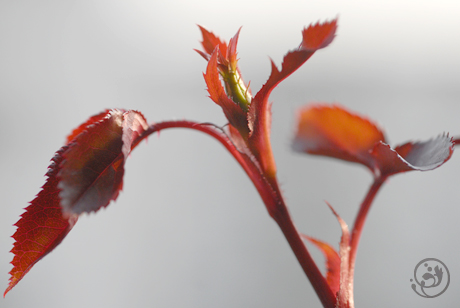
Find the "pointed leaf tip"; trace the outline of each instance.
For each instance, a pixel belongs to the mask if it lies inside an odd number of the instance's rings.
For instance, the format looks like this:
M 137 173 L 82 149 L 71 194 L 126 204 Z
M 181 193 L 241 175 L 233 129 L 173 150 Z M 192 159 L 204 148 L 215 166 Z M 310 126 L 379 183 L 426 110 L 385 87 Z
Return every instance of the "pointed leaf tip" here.
M 143 115 L 136 111 L 125 112 L 117 110 L 103 112 L 94 116 L 74 130 L 68 137 L 69 143 L 56 152 L 48 169 L 46 181 L 36 198 L 32 201 L 16 224 L 17 229 L 13 236 L 15 242 L 11 251 L 14 255 L 12 262 L 13 268 L 10 272 L 10 283 L 5 291 L 4 296 L 16 285 L 37 262 L 59 245 L 76 223 L 80 212 L 95 210 L 109 202 L 110 198 L 114 199 L 122 185 L 123 165 L 129 153 L 142 139 L 142 134 L 148 127 Z M 63 215 L 63 198 L 67 198 L 64 203 L 81 206 L 74 211 L 72 207 Z M 77 202 L 72 203 L 72 198 L 76 198 Z
M 337 19 L 333 19 L 333 20 L 329 22 L 319 23 L 314 24 L 303 30 L 302 34 L 303 38 L 301 48 L 308 51 L 315 51 L 319 49 L 327 47 L 334 39 L 337 28 Z
M 202 34 L 203 39 L 201 43 L 204 50 L 204 52 L 198 51 L 197 49 L 197 51 L 201 56 L 207 60 L 209 60 L 210 57 L 216 47 L 218 45 L 220 52 L 224 55 L 228 54 L 227 53 L 227 45 L 225 41 L 223 41 L 213 33 L 207 30 L 203 27 L 199 25 L 198 26 Z
M 4 293 L 4 296 L 18 283 L 37 262 L 59 245 L 75 224 L 78 219 L 76 215 L 72 215 L 67 218 L 63 217 L 60 203 L 57 174 L 59 171 L 59 166 L 62 161 L 62 153 L 67 149 L 64 147 L 57 152 L 50 165 L 46 175 L 47 179 L 41 190 L 36 197 L 25 210 L 18 222 L 15 225 L 17 229 L 13 236 L 15 243 L 11 251 L 14 255 L 12 262 L 13 268 L 10 272 L 10 283 Z

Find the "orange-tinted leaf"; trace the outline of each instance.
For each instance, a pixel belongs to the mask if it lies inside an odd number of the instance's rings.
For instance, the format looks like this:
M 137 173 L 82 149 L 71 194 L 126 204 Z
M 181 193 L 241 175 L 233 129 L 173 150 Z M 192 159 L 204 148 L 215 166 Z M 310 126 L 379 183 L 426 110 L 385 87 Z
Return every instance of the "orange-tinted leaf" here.
M 303 107 L 298 114 L 297 132 L 296 133 L 293 146 L 296 151 L 312 154 L 329 156 L 349 161 L 361 163 L 373 169 L 373 159 L 370 153 L 376 143 L 385 140 L 384 134 L 375 124 L 364 118 L 348 111 L 342 107 L 338 106 L 318 105 Z
M 308 240 L 321 250 L 326 260 L 326 268 L 327 272 L 326 277 L 327 282 L 333 293 L 333 294 L 337 294 L 339 290 L 340 282 L 340 261 L 341 263 L 340 257 L 333 247 L 326 243 L 311 237 L 302 234 L 302 237 Z
M 303 38 L 299 48 L 289 52 L 285 56 L 283 60 L 281 72 L 271 60 L 272 68 L 271 75 L 260 91 L 256 95 L 255 99 L 258 103 L 263 105 L 267 103 L 268 97 L 273 89 L 283 80 L 290 75 L 306 62 L 314 53 L 317 50 L 328 46 L 334 38 L 337 27 L 337 18 L 329 22 L 319 23 L 310 26 L 302 31 Z M 263 110 L 262 106 L 257 108 L 257 110 Z
M 378 127 L 367 119 L 352 113 L 340 106 L 315 105 L 301 109 L 298 115 L 297 130 L 293 145 L 294 150 L 311 154 L 328 156 L 362 164 L 366 166 L 375 174 L 379 176 L 386 176 L 402 172 L 414 170 L 425 171 L 435 169 L 447 161 L 452 156 L 454 143 L 448 135 L 443 135 L 425 142 L 407 143 L 392 149 L 385 141 L 384 135 Z
M 251 149 L 258 160 L 261 161 L 264 172 L 268 177 L 274 177 L 276 173 L 276 168 L 270 144 L 270 135 L 271 117 L 270 106 L 268 102 L 269 95 L 276 86 L 295 71 L 309 59 L 314 53 L 318 49 L 325 47 L 331 42 L 334 37 L 337 26 L 337 20 L 311 26 L 303 32 L 303 39 L 299 48 L 288 53 L 283 60 L 281 72 L 271 60 L 271 73 L 267 81 L 256 95 L 252 101 L 248 113 L 249 125 L 251 133 L 249 140 L 251 145 Z
M 14 246 L 11 252 L 15 255 L 12 262 L 13 268 L 10 272 L 10 282 L 8 287 L 4 293 L 4 296 L 15 286 L 34 265 L 38 261 L 51 251 L 59 244 L 72 228 L 77 220 L 77 215 L 72 215 L 67 219 L 63 218 L 60 203 L 57 174 L 59 171 L 59 166 L 62 160 L 62 152 L 68 148 L 64 147 L 58 151 L 54 157 L 47 173 L 47 180 L 42 189 L 35 199 L 29 205 L 21 216 L 20 220 L 16 223 L 17 229 L 13 236 L 15 240 Z
M 87 127 L 85 131 L 80 134 L 69 144 L 69 148 L 63 154 L 64 159 L 61 164 L 58 176 L 60 180 L 58 187 L 61 191 L 59 195 L 61 199 L 61 205 L 65 214 L 77 214 L 93 212 L 108 205 L 111 200 L 115 200 L 123 186 L 124 164 L 134 141 L 148 126 L 143 116 L 135 111 L 124 112 L 117 110 L 112 110 L 104 119 Z
M 319 49 L 327 47 L 333 40 L 335 36 L 335 33 L 337 29 L 337 19 L 335 19 L 330 22 L 326 22 L 321 24 L 318 21 L 315 25 L 311 25 L 306 29 L 304 29 L 302 33 L 303 39 L 301 44 L 301 48 L 306 50 L 315 51 Z
M 209 60 L 216 46 L 219 46 L 219 49 L 221 53 L 225 56 L 227 53 L 227 45 L 225 41 L 221 41 L 218 37 L 211 32 L 202 27 L 198 25 L 202 34 L 203 40 L 201 43 L 205 52 L 200 51 L 196 50 L 201 56 L 207 60 Z

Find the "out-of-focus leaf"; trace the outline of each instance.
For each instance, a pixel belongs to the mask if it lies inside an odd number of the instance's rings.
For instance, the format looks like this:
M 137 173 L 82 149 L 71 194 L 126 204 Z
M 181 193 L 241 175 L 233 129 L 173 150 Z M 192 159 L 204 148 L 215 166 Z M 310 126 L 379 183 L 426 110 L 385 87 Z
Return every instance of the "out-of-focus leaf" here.
M 435 169 L 447 161 L 453 153 L 453 148 L 454 144 L 451 137 L 447 135 L 442 135 L 424 142 L 415 142 L 417 143 L 410 142 L 396 147 L 395 151 L 415 169 L 425 171 Z
M 451 156 L 453 152 L 453 140 L 447 135 L 443 135 L 425 142 L 407 143 L 392 149 L 385 141 L 384 134 L 377 126 L 367 119 L 348 111 L 344 108 L 334 105 L 314 105 L 300 109 L 298 116 L 297 130 L 293 144 L 294 150 L 311 154 L 333 157 L 348 161 L 360 163 L 366 166 L 375 174 L 379 176 L 387 176 L 398 173 L 414 170 L 425 171 L 434 169 L 446 162 Z
M 113 110 L 100 121 L 89 126 L 70 143 L 68 149 L 63 154 L 63 160 L 58 176 L 60 180 L 58 187 L 61 191 L 59 195 L 61 199 L 61 205 L 65 214 L 77 214 L 93 212 L 108 205 L 110 201 L 116 199 L 123 185 L 124 163 L 131 149 L 133 140 L 144 131 L 148 126 L 143 116 L 135 111 L 123 112 L 119 110 Z
M 333 293 L 336 295 L 339 290 L 340 284 L 340 264 L 341 262 L 340 257 L 333 247 L 326 243 L 317 239 L 310 237 L 306 235 L 302 234 L 302 237 L 309 241 L 321 250 L 326 260 L 326 271 L 327 269 L 326 278 L 327 282 Z
M 293 145 L 294 150 L 311 154 L 328 156 L 354 162 L 362 163 L 370 168 L 373 168 L 373 160 L 370 153 L 376 143 L 381 141 L 385 143 L 385 137 L 382 131 L 373 123 L 367 119 L 348 111 L 344 108 L 336 105 L 313 105 L 302 108 L 298 113 L 298 119 L 297 130 Z
M 59 172 L 59 166 L 62 161 L 62 154 L 68 147 L 63 147 L 58 151 L 54 157 L 47 173 L 47 180 L 42 189 L 37 196 L 30 204 L 22 215 L 20 219 L 15 225 L 17 229 L 13 236 L 15 242 L 11 252 L 15 255 L 12 262 L 13 268 L 10 272 L 10 282 L 8 287 L 4 293 L 4 296 L 16 285 L 33 266 L 37 262 L 56 247 L 65 237 L 77 221 L 77 215 L 71 215 L 67 218 L 63 217 L 61 209 L 59 194 L 57 173 Z
M 436 138 L 423 142 L 412 143 L 412 142 L 399 146 L 393 149 L 388 145 L 380 142 L 376 144 L 371 152 L 374 162 L 374 168 L 375 172 L 386 176 L 402 172 L 415 170 L 424 171 L 432 170 L 440 166 L 450 159 L 453 153 L 453 149 L 454 145 L 451 138 L 447 135 L 441 135 Z

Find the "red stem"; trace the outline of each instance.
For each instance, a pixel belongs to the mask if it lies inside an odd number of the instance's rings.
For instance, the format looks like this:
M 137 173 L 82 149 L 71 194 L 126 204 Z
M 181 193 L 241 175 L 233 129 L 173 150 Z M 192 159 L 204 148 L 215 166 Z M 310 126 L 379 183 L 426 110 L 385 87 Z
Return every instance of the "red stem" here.
M 355 220 L 351 235 L 350 245 L 349 266 L 349 278 L 351 289 L 350 295 L 353 296 L 353 289 L 354 269 L 356 258 L 358 245 L 366 218 L 373 201 L 376 195 L 388 176 L 380 176 L 375 178 L 373 183 L 363 201 L 361 204 L 360 208 Z
M 232 155 L 236 159 L 252 181 L 260 195 L 271 217 L 277 222 L 288 242 L 302 268 L 309 279 L 323 306 L 327 308 L 334 308 L 336 303 L 336 299 L 325 279 L 316 265 L 308 251 L 306 246 L 302 239 L 293 222 L 283 198 L 277 182 L 276 177 L 268 179 L 261 173 L 257 165 L 252 158 L 238 150 L 227 135 L 222 131 L 212 125 L 204 124 L 188 121 L 167 121 L 150 125 L 148 129 L 133 142 L 133 147 L 146 137 L 151 134 L 167 128 L 187 128 L 197 130 L 205 133 L 213 137 L 221 143 Z

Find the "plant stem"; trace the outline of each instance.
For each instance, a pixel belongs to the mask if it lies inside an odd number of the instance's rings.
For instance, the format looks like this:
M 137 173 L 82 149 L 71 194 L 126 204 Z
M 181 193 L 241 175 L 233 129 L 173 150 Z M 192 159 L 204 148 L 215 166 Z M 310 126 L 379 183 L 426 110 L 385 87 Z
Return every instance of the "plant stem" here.
M 288 242 L 303 270 L 307 276 L 322 304 L 326 308 L 334 308 L 336 304 L 336 298 L 323 275 L 321 273 L 311 256 L 306 246 L 293 222 L 279 190 L 278 184 L 276 182 L 275 189 L 276 194 L 279 195 L 279 204 L 277 212 L 271 215 L 278 224 Z
M 254 159 L 246 154 L 239 151 L 227 135 L 222 131 L 214 126 L 206 124 L 202 124 L 190 121 L 166 121 L 150 125 L 148 129 L 133 142 L 133 148 L 142 140 L 151 134 L 167 128 L 185 128 L 197 130 L 212 136 L 222 144 L 238 162 L 247 174 L 255 186 L 265 205 L 270 215 L 277 223 L 281 229 L 302 268 L 310 281 L 323 306 L 327 308 L 335 308 L 336 299 L 325 279 L 314 262 L 292 220 L 279 188 L 276 178 L 267 179 L 261 172 Z
M 353 294 L 353 289 L 354 269 L 356 258 L 358 245 L 366 218 L 373 201 L 377 193 L 387 178 L 387 176 L 379 176 L 374 179 L 374 181 L 361 204 L 360 208 L 355 220 L 351 235 L 350 245 L 349 266 L 349 278 L 351 289 L 351 297 Z

